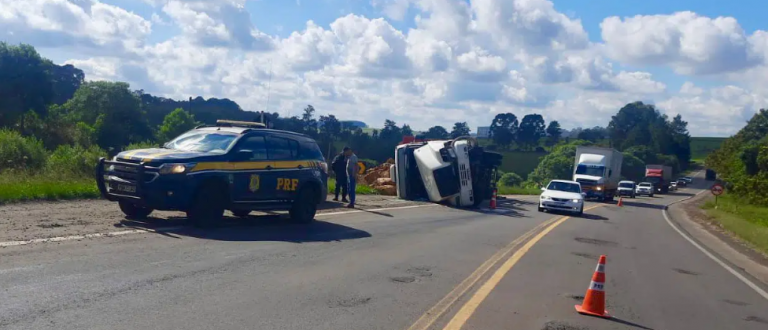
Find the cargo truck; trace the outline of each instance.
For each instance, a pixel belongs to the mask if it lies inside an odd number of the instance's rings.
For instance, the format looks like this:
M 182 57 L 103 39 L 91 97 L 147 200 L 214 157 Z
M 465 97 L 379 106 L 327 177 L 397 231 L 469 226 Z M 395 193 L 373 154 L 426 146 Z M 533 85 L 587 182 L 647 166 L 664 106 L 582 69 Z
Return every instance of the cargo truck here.
M 398 146 L 395 151 L 395 164 L 390 170 L 390 175 L 396 183 L 398 198 L 412 200 L 429 200 L 433 202 L 445 202 L 451 205 L 463 207 L 472 206 L 478 206 L 481 202 L 490 198 L 496 181 L 497 169 L 501 164 L 501 154 L 488 152 L 478 145 L 475 139 L 468 137 L 462 137 L 452 140 L 441 140 L 406 143 Z
M 654 190 L 656 193 L 660 193 L 665 194 L 669 192 L 669 188 L 673 175 L 671 166 L 657 165 L 646 165 L 646 172 L 644 181 L 653 184 Z
M 623 154 L 615 149 L 598 147 L 584 146 L 578 146 L 576 151 L 573 177 L 573 181 L 579 182 L 587 198 L 595 199 L 603 201 L 612 201 L 617 193 L 619 183 L 621 179 L 621 170 L 623 159 Z

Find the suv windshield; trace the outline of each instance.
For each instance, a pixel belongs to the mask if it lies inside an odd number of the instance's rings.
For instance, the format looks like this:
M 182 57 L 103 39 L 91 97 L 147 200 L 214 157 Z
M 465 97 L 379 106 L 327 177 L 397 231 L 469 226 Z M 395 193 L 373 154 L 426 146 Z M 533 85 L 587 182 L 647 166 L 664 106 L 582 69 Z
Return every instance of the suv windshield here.
M 547 188 L 547 190 L 565 191 L 566 192 L 579 193 L 581 192 L 578 184 L 573 183 L 561 182 L 551 182 Z
M 211 153 L 217 153 L 222 154 L 226 152 L 238 136 L 237 134 L 218 131 L 214 132 L 208 131 L 194 131 L 183 134 L 165 145 L 166 148 L 185 151 L 193 151 Z
M 621 183 L 618 185 L 622 188 L 632 188 L 633 186 L 633 184 L 631 183 Z

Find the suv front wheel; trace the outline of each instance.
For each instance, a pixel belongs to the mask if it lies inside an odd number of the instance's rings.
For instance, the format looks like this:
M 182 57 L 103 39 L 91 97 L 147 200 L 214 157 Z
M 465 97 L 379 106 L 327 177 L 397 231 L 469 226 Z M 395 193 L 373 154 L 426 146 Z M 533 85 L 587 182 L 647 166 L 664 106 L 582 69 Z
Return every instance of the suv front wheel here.
M 132 219 L 145 219 L 154 209 L 143 207 L 137 206 L 137 205 L 129 202 L 123 201 L 119 201 L 119 206 L 121 210 L 126 216 L 127 218 Z
M 292 221 L 298 223 L 309 223 L 313 221 L 317 210 L 317 199 L 315 195 L 315 188 L 305 188 L 300 191 L 297 197 L 293 202 L 289 214 Z

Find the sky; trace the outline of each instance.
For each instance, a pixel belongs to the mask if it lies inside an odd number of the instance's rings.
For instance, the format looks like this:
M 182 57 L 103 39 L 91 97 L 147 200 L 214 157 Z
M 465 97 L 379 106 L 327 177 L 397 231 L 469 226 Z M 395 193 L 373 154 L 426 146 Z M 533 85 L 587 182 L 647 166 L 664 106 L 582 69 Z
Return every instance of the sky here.
M 278 112 L 283 116 L 299 115 L 307 104 L 313 105 L 319 115 L 332 114 L 343 120 L 360 120 L 379 128 L 387 118 L 421 131 L 438 124 L 450 129 L 457 122 L 467 122 L 474 132 L 478 126 L 488 126 L 496 114 L 510 112 L 521 119 L 525 114 L 540 113 L 548 121 L 556 120 L 565 128 L 605 126 L 623 105 L 636 101 L 651 103 L 670 117 L 681 114 L 693 136 L 731 136 L 761 108 L 768 108 L 768 27 L 761 16 L 764 0 L 620 0 L 100 0 L 0 0 L 0 41 L 32 44 L 41 54 L 59 64 L 72 64 L 86 72 L 86 80 L 124 81 L 150 94 L 178 99 L 198 96 L 233 99 L 245 110 Z

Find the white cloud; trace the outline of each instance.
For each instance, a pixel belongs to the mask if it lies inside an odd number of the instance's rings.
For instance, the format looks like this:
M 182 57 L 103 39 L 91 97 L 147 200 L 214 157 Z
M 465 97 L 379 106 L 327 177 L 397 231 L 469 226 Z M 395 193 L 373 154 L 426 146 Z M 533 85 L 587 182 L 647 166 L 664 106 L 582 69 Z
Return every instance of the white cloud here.
M 118 7 L 93 0 L 0 0 L 0 38 L 12 42 L 27 42 L 41 49 L 44 56 L 68 56 L 68 62 L 86 71 L 87 79 L 110 79 L 130 82 L 133 88 L 168 97 L 185 99 L 191 96 L 231 98 L 245 109 L 277 111 L 284 115 L 297 115 L 306 104 L 313 104 L 320 114 L 333 113 L 341 118 L 362 120 L 378 127 L 386 117 L 422 130 L 437 124 L 450 128 L 456 120 L 486 126 L 498 112 L 512 112 L 519 116 L 539 112 L 548 120 L 558 120 L 565 127 L 605 125 L 622 105 L 638 100 L 658 104 L 661 110 L 671 115 L 682 113 L 695 135 L 734 133 L 750 113 L 768 105 L 768 32 L 758 31 L 747 35 L 733 18 L 709 18 L 690 13 L 605 19 L 602 25 L 603 43 L 590 42 L 580 21 L 557 11 L 549 0 L 370 0 L 388 19 L 408 21 L 414 13 L 412 29 L 399 30 L 386 19 L 358 14 L 342 15 L 326 26 L 310 20 L 301 28 L 285 26 L 286 37 L 268 36 L 259 30 L 259 16 L 246 11 L 247 0 L 146 0 L 156 11 L 145 18 Z M 655 67 L 650 74 L 643 65 L 667 66 L 681 74 L 715 74 L 712 88 L 699 87 L 696 78 L 669 90 Z M 154 41 L 158 36 L 172 34 L 166 40 Z
M 619 60 L 639 64 L 669 65 L 682 74 L 714 74 L 747 69 L 764 61 L 768 42 L 764 31 L 759 31 L 749 37 L 733 17 L 722 17 L 712 18 L 700 16 L 692 12 L 679 12 L 671 15 L 640 15 L 622 19 L 618 17 L 608 17 L 601 23 L 602 37 L 606 42 L 610 55 Z

